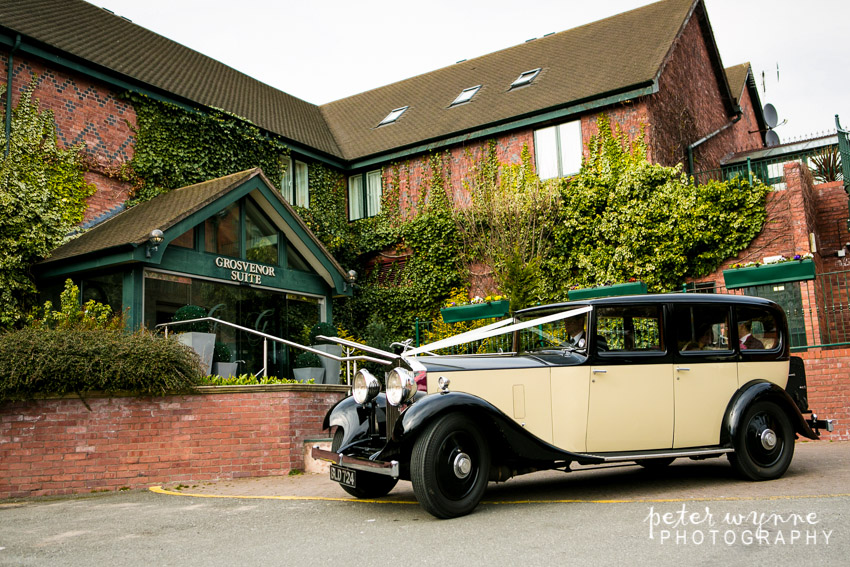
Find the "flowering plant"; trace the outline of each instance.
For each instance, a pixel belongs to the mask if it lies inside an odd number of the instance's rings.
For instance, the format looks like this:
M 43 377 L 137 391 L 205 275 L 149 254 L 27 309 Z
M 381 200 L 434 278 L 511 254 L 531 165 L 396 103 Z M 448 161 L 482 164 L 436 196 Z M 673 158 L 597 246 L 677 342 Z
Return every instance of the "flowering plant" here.
M 790 258 L 780 255 L 765 258 L 762 263 L 757 262 L 737 263 L 732 265 L 731 269 L 745 268 L 752 267 L 757 267 L 763 265 L 770 265 L 802 260 L 814 258 L 811 253 L 806 253 L 801 255 L 797 254 Z
M 509 299 L 504 295 L 488 295 L 483 298 L 479 296 L 468 298 L 468 292 L 464 289 L 453 289 L 450 297 L 445 301 L 443 308 L 453 307 L 465 305 L 487 303 Z

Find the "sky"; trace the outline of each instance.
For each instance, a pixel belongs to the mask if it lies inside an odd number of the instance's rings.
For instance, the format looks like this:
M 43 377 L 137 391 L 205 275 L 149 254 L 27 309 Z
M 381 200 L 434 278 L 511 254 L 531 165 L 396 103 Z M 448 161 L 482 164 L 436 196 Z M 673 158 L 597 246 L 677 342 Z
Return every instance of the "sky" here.
M 315 104 L 326 103 L 499 50 L 551 32 L 559 32 L 651 3 L 646 0 L 511 0 L 429 0 L 425 3 L 391 0 L 88 0 L 155 32 L 220 61 L 282 91 Z M 846 37 L 850 18 L 850 3 L 845 0 L 704 0 L 724 67 L 749 61 L 756 76 L 762 105 L 770 102 L 777 109 L 780 124 L 775 129 L 782 143 L 821 133 L 834 133 L 836 113 L 844 127 L 850 127 L 850 76 L 846 56 L 841 58 L 840 38 Z

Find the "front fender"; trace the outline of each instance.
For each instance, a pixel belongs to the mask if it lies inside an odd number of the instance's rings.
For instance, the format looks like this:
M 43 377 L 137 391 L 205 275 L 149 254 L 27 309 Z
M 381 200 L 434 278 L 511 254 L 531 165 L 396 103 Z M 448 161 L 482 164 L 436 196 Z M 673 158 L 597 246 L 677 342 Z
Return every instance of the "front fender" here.
M 722 446 L 731 446 L 745 412 L 750 405 L 759 401 L 771 401 L 783 409 L 791 422 L 797 433 L 810 439 L 819 439 L 818 435 L 812 430 L 789 394 L 783 389 L 774 383 L 764 380 L 753 380 L 740 388 L 729 402 L 722 425 L 720 440 Z
M 337 403 L 327 414 L 322 428 L 327 429 L 334 426 L 342 427 L 344 434 L 341 447 L 347 446 L 353 442 L 368 437 L 370 432 L 370 415 L 374 412 L 376 416 L 376 423 L 379 427 L 386 422 L 385 404 L 385 394 L 381 393 L 368 405 L 374 407 L 366 407 L 357 403 L 351 395 Z
M 578 461 L 584 463 L 596 462 L 595 458 L 568 452 L 558 448 L 535 436 L 487 401 L 471 394 L 460 392 L 448 392 L 424 396 L 405 410 L 396 424 L 392 438 L 399 440 L 401 444 L 411 445 L 415 440 L 434 419 L 451 412 L 457 412 L 470 417 L 477 423 L 481 431 L 490 441 L 493 447 L 526 461 Z

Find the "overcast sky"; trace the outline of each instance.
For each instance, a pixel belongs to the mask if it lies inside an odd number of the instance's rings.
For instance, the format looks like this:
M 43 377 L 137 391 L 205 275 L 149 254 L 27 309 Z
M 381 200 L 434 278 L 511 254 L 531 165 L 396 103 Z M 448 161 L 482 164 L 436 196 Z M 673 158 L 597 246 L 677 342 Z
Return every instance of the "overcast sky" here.
M 424 2 L 390 0 L 88 0 L 149 29 L 229 65 L 257 79 L 314 104 L 322 104 L 524 42 L 551 32 L 558 32 L 651 3 L 645 0 L 510 0 L 431 0 Z M 820 132 L 834 132 L 834 115 L 839 113 L 843 126 L 850 127 L 850 76 L 847 50 L 841 48 L 842 35 L 845 46 L 850 26 L 850 3 L 845 0 L 706 0 L 708 14 L 723 63 L 726 68 L 749 60 L 755 72 L 762 104 L 771 103 L 778 109 L 779 119 L 788 121 L 775 130 L 783 142 Z

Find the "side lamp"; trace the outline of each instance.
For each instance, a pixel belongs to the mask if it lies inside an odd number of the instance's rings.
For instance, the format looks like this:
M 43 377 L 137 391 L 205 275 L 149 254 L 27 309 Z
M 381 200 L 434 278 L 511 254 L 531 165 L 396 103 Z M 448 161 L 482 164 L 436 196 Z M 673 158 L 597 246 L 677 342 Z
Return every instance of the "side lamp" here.
M 146 248 L 146 257 L 151 258 L 153 253 L 158 251 L 159 245 L 163 242 L 164 238 L 163 232 L 159 229 L 155 229 L 151 231 L 149 236 Z

